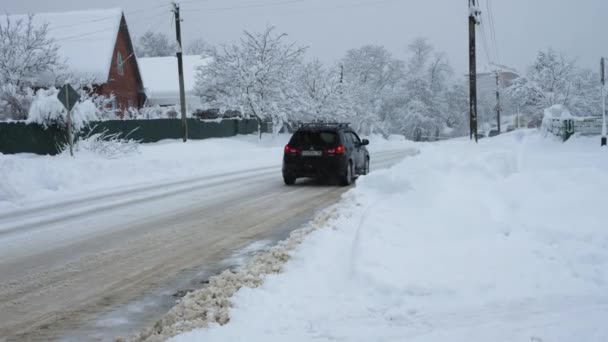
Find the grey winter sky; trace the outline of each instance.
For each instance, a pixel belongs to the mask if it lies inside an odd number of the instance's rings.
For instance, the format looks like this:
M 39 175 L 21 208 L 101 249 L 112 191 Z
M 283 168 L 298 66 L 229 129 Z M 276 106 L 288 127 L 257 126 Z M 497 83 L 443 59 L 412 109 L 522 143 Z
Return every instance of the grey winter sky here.
M 467 0 L 181 0 L 184 42 L 200 37 L 213 44 L 229 42 L 239 39 L 243 30 L 260 30 L 269 25 L 275 25 L 279 31 L 288 33 L 292 40 L 309 47 L 308 57 L 315 56 L 328 63 L 338 60 L 348 49 L 371 43 L 385 45 L 396 57 L 405 57 L 407 44 L 419 36 L 426 37 L 438 49 L 445 51 L 457 73 L 464 73 L 467 69 Z M 492 9 L 499 60 L 503 64 L 521 69 L 530 64 L 538 50 L 551 47 L 578 60 L 580 66 L 597 69 L 601 55 L 608 56 L 606 37 L 608 30 L 608 0 L 481 0 L 487 40 L 492 60 L 495 60 L 488 17 L 488 3 Z M 100 7 L 123 7 L 132 36 L 137 36 L 149 29 L 174 35 L 169 6 L 158 7 L 170 3 L 165 0 L 106 0 L 102 2 L 93 0 L 2 0 L 2 12 L 16 13 L 79 10 Z M 478 65 L 487 64 L 487 58 L 483 48 L 483 40 L 479 37 Z

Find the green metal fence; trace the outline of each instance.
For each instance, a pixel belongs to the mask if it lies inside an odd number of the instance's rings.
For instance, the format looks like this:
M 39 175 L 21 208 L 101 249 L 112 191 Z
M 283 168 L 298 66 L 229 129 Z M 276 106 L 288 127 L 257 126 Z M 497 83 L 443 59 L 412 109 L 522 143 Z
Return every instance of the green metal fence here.
M 47 127 L 37 124 L 28 124 L 21 122 L 0 122 L 0 153 L 6 154 L 23 153 L 29 153 L 53 155 L 59 153 L 68 140 L 64 127 L 53 125 Z M 181 120 L 175 119 L 155 119 L 153 120 L 114 120 L 93 122 L 79 133 L 80 137 L 96 133 L 105 132 L 131 138 L 146 143 L 150 143 L 168 139 L 182 139 L 182 129 Z M 195 119 L 188 119 L 189 139 L 198 140 L 202 139 L 234 136 L 240 134 L 251 134 L 258 131 L 258 122 L 254 119 L 229 119 L 218 121 L 203 121 Z
M 569 139 L 572 135 L 577 134 L 585 136 L 600 135 L 602 130 L 602 117 L 579 117 L 581 118 L 563 119 L 557 118 L 551 119 L 548 123 L 547 130 L 551 133 L 562 138 L 565 141 Z
M 28 124 L 21 122 L 0 122 L 0 153 L 6 154 L 23 153 L 31 153 L 45 155 L 54 155 L 58 153 L 61 145 L 62 147 L 67 141 L 67 136 L 64 128 L 52 125 L 45 128 L 38 124 Z

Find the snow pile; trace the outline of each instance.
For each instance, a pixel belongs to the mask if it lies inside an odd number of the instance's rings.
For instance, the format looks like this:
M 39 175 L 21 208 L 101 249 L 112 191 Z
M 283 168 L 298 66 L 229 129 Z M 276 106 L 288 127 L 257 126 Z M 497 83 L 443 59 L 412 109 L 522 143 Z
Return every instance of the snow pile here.
M 332 212 L 327 210 L 306 227 L 292 232 L 289 238 L 281 242 L 267 251 L 254 257 L 251 261 L 242 268 L 237 270 L 227 270 L 217 276 L 210 278 L 209 283 L 201 289 L 187 294 L 178 304 L 151 328 L 146 329 L 135 337 L 129 340 L 134 342 L 147 341 L 145 342 L 163 341 L 180 333 L 186 332 L 196 328 L 206 327 L 210 324 L 215 323 L 223 325 L 229 322 L 229 311 L 232 305 L 230 299 L 240 288 L 255 288 L 262 285 L 264 276 L 281 272 L 283 266 L 290 258 L 291 251 L 303 242 L 307 235 L 326 224 Z
M 375 152 L 398 149 L 409 148 L 418 149 L 419 144 L 406 139 L 403 135 L 389 135 L 386 139 L 382 135 L 374 134 L 369 136 L 361 137 L 361 139 L 368 139 L 371 143 L 366 147 L 372 154 L 372 158 Z
M 425 145 L 422 153 L 388 170 L 377 171 L 361 179 L 356 188 L 345 195 L 337 213 L 328 219 L 324 229 L 315 230 L 294 250 L 282 273 L 265 277 L 263 286 L 257 288 L 241 287 L 230 300 L 221 297 L 222 307 L 231 307 L 228 317 L 225 311 L 208 327 L 177 336 L 171 341 L 335 341 L 606 341 L 608 337 L 608 233 L 605 227 L 605 195 L 608 191 L 608 161 L 594 140 L 578 138 L 563 144 L 530 132 L 516 133 L 484 140 L 478 146 L 464 139 Z M 189 329 L 191 324 L 170 323 L 177 331 Z M 202 317 L 203 310 L 187 314 Z

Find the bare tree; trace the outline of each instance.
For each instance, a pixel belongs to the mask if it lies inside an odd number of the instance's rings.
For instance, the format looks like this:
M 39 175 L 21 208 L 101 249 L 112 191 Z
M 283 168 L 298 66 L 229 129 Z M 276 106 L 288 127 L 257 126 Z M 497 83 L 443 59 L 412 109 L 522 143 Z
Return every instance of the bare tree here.
M 272 122 L 275 134 L 283 123 L 289 119 L 291 114 L 299 111 L 300 98 L 296 86 L 295 78 L 301 65 L 305 48 L 298 47 L 293 43 L 285 42 L 287 34 L 274 34 L 274 27 L 269 27 L 260 33 L 250 33 L 245 31 L 244 36 L 238 44 L 223 46 L 221 50 L 213 49 L 209 52 L 213 60 L 210 64 L 199 69 L 195 90 L 207 107 L 217 109 L 223 113 L 227 111 L 238 111 L 246 115 L 251 115 L 256 118 L 261 126 L 263 121 L 268 120 Z
M 147 31 L 138 39 L 135 47 L 137 56 L 140 57 L 152 57 L 171 56 L 175 55 L 176 49 L 176 43 L 168 38 L 164 33 L 155 33 L 151 31 Z
M 32 93 L 31 87 L 39 84 L 44 76 L 54 75 L 61 65 L 58 53 L 59 46 L 47 36 L 48 30 L 48 25 L 34 27 L 32 14 L 25 19 L 12 20 L 8 15 L 4 22 L 0 22 L 0 118 L 26 119 Z
M 184 53 L 187 55 L 205 55 L 209 54 L 210 48 L 210 46 L 206 43 L 204 39 L 200 38 L 198 38 L 191 41 L 185 46 Z

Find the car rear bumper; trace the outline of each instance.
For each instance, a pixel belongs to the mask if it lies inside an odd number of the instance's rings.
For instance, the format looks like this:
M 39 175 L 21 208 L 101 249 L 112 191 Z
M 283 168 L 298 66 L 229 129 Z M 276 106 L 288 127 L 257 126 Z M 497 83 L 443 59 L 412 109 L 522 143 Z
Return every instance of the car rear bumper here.
M 336 177 L 343 176 L 346 169 L 346 158 L 337 156 L 335 157 L 310 158 L 297 156 L 298 157 L 288 157 L 284 158 L 282 171 L 284 175 L 288 175 L 296 178 L 303 177 L 309 177 L 313 178 L 324 177 Z

